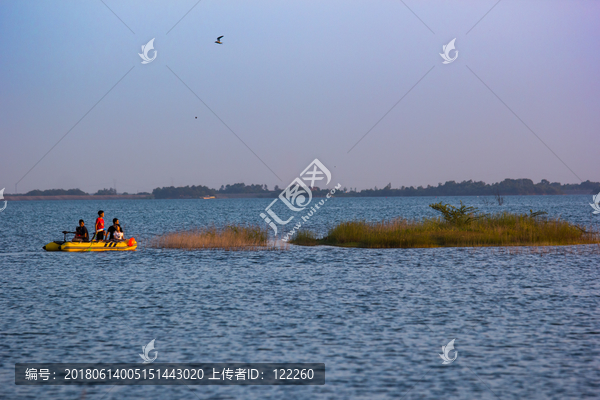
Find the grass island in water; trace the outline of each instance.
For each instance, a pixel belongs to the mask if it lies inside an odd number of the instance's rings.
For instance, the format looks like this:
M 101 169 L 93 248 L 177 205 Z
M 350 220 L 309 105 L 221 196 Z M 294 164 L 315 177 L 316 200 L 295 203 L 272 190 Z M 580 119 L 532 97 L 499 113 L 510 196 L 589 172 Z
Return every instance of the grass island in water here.
M 257 226 L 228 225 L 224 227 L 213 227 L 193 229 L 188 231 L 167 233 L 156 237 L 150 241 L 150 247 L 159 248 L 184 249 L 212 249 L 235 250 L 250 250 L 273 249 L 276 247 L 268 244 L 268 236 L 267 229 Z
M 429 206 L 443 215 L 439 218 L 425 218 L 421 220 L 408 220 L 400 218 L 394 220 L 378 222 L 354 221 L 343 222 L 334 227 L 323 238 L 319 238 L 311 231 L 300 231 L 289 242 L 293 244 L 307 246 L 324 245 L 367 248 L 410 248 L 455 247 L 509 246 L 544 246 L 590 244 L 600 243 L 600 236 L 597 231 L 587 230 L 580 226 L 557 218 L 548 218 L 544 216 L 545 212 L 531 212 L 527 214 L 518 214 L 505 212 L 493 214 L 477 214 L 477 208 L 464 206 L 461 201 L 461 207 L 456 207 L 440 202 Z

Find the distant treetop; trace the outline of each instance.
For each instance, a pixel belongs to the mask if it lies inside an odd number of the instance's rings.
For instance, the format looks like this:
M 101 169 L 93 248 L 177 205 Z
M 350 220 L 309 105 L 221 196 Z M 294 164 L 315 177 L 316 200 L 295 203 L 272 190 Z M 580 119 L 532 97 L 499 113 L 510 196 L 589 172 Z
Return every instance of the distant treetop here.
M 156 199 L 166 199 L 189 198 L 201 198 L 205 196 L 210 196 L 215 194 L 215 190 L 209 188 L 205 186 L 200 185 L 198 186 L 172 187 L 174 186 L 168 187 L 158 188 L 154 189 L 152 193 Z
M 49 196 L 80 195 L 88 195 L 81 190 L 77 188 L 78 189 L 67 189 L 69 190 L 61 189 L 37 190 L 33 190 L 26 193 L 25 196 Z
M 108 189 L 104 188 L 104 189 L 99 190 L 94 194 L 97 195 L 115 195 L 117 194 L 116 189 L 112 188 Z
M 223 186 L 223 184 L 219 190 L 219 193 L 265 193 L 269 192 L 267 185 L 251 184 L 253 185 L 246 185 L 243 183 L 234 183 L 236 184 Z

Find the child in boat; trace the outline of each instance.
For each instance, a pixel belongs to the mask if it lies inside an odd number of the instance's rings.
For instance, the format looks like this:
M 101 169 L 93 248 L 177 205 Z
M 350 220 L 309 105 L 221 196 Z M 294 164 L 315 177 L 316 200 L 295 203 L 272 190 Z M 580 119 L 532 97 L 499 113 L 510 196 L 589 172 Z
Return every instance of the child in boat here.
M 115 230 L 113 234 L 114 241 L 120 241 L 124 240 L 124 235 L 120 225 L 117 224 L 115 228 Z
M 120 223 L 118 219 L 119 218 L 114 218 L 113 221 L 113 225 L 112 225 L 108 228 L 106 233 L 108 236 L 108 240 L 112 240 L 115 239 L 114 236 L 115 230 L 116 232 L 116 227 L 119 226 L 120 228 Z M 121 228 L 121 233 L 123 233 L 123 231 Z
M 75 236 L 73 240 L 74 241 L 82 242 L 85 241 L 89 241 L 89 234 L 87 229 L 84 225 L 84 220 L 80 219 L 79 221 L 79 225 L 76 229 Z
M 95 237 L 97 241 L 103 241 L 104 239 L 104 221 L 103 216 L 104 218 L 104 212 L 101 210 L 97 212 L 99 217 L 96 219 L 95 226 Z

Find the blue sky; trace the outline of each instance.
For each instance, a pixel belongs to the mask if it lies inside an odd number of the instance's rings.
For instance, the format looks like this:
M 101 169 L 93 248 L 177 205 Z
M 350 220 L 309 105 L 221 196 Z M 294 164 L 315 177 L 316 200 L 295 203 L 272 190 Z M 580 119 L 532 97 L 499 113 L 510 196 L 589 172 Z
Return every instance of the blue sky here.
M 90 192 L 116 184 L 119 192 L 149 191 L 158 186 L 203 184 L 212 187 L 239 182 L 286 186 L 314 159 L 319 158 L 333 173 L 333 182 L 349 187 L 432 185 L 449 180 L 481 180 L 493 182 L 508 178 L 546 179 L 566 183 L 600 179 L 598 164 L 600 102 L 598 1 L 574 1 L 342 1 L 126 1 L 0 2 L 0 185 L 10 194 L 19 180 L 19 193 L 34 189 L 77 188 Z M 442 46 L 454 38 L 459 55 L 454 63 L 442 65 Z M 151 64 L 141 65 L 141 46 L 153 38 L 157 56 Z M 79 121 L 66 137 L 26 176 L 27 171 Z M 353 145 L 387 113 L 385 117 L 357 146 Z M 213 43 L 222 34 L 224 45 Z

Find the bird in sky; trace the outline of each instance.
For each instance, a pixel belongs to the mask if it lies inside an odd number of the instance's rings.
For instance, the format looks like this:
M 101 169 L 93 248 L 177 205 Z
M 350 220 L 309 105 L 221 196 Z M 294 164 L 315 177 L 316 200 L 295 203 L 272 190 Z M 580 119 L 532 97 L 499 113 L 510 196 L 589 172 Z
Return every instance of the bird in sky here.
M 215 42 L 215 43 L 220 44 L 221 44 L 223 43 L 219 40 L 225 36 L 219 36 Z

